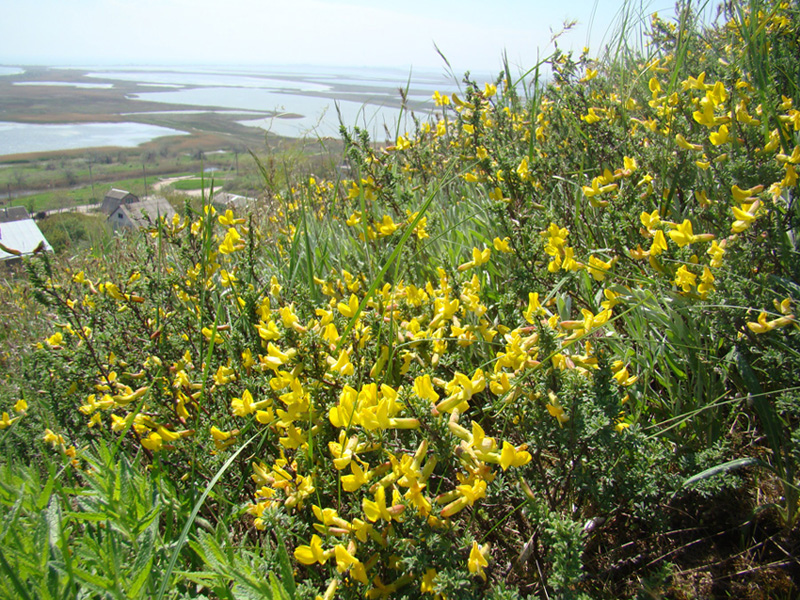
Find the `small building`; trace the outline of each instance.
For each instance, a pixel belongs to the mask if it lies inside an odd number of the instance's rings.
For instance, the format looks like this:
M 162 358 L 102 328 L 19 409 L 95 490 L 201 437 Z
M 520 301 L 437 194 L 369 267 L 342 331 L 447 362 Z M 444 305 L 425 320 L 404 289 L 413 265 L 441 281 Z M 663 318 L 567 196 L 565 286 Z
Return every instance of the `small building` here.
M 135 195 L 125 190 L 111 189 L 104 197 L 100 210 L 104 214 L 109 215 L 115 211 L 120 206 L 124 204 L 130 204 L 138 202 L 139 198 Z
M 159 197 L 152 197 L 130 204 L 122 203 L 106 218 L 113 231 L 123 229 L 137 229 L 153 226 L 161 216 L 171 221 L 176 212 L 166 199 Z
M 213 196 L 212 205 L 219 211 L 224 211 L 228 209 L 241 212 L 248 212 L 258 200 L 256 198 L 248 197 L 231 193 L 223 192 L 219 192 Z
M 41 251 L 48 251 L 52 252 L 52 248 L 34 221 L 28 214 L 25 207 L 13 207 L 9 209 L 0 210 L 0 261 L 4 262 L 12 260 Z M 9 213 L 24 217 L 20 219 L 7 220 Z M 23 210 L 13 210 L 19 208 Z

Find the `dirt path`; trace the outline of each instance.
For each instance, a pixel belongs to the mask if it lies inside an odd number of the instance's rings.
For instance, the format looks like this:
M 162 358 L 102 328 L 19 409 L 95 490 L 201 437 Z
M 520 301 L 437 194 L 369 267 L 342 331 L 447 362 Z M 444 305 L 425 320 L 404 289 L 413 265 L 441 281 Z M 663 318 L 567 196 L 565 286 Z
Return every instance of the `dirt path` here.
M 163 187 L 168 186 L 175 182 L 183 180 L 197 178 L 193 175 L 189 175 L 185 176 L 175 177 L 162 179 L 155 183 L 154 183 L 152 187 L 154 191 L 159 191 Z M 203 190 L 198 189 L 196 190 L 176 190 L 182 193 L 194 197 L 201 197 Z M 214 191 L 216 192 L 222 189 L 222 186 L 215 186 Z

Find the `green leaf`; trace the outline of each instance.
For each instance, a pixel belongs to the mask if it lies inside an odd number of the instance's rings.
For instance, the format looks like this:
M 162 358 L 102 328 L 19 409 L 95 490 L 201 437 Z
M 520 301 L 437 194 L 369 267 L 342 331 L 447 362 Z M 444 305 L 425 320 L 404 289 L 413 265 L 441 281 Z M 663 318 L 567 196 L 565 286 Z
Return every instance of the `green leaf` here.
M 291 600 L 282 584 L 278 581 L 273 572 L 269 571 L 269 575 L 272 598 L 277 598 L 281 600 Z
M 748 457 L 734 460 L 709 468 L 691 477 L 683 482 L 682 487 L 690 487 L 698 482 L 715 476 L 733 470 L 753 466 L 760 466 L 772 470 L 770 466 L 762 460 Z
M 16 570 L 9 565 L 2 550 L 2 546 L 0 546 L 0 568 L 5 575 L 11 582 L 13 586 L 21 598 L 25 600 L 30 600 L 31 598 L 27 590 L 17 576 Z
M 296 586 L 289 556 L 282 536 L 278 530 L 277 534 L 278 544 L 278 558 L 281 576 L 285 588 L 292 599 L 296 599 Z
M 743 354 L 736 349 L 735 356 L 737 368 L 743 379 L 748 390 L 752 396 L 752 401 L 766 435 L 768 443 L 773 453 L 773 459 L 776 465 L 779 476 L 785 479 L 784 468 L 784 458 L 785 450 L 783 446 L 783 433 L 781 424 L 774 407 L 763 391 L 755 372 Z
M 20 496 L 14 504 L 11 510 L 4 520 L 2 532 L 0 532 L 0 544 L 4 541 L 6 536 L 16 521 L 22 505 L 22 498 Z
M 114 584 L 113 580 L 80 569 L 75 569 L 73 572 L 78 579 L 96 591 L 101 592 L 106 592 L 112 589 Z
M 40 511 L 44 509 L 48 504 L 50 500 L 54 486 L 55 480 L 52 474 L 48 477 L 48 480 L 40 494 L 37 500 L 37 507 Z
M 134 597 L 139 596 L 141 589 L 146 583 L 150 575 L 154 557 L 154 551 L 157 522 L 153 521 L 151 526 L 146 529 L 137 541 L 138 551 L 137 555 L 131 570 L 132 582 L 129 591 L 129 597 Z
M 60 550 L 57 545 L 61 538 L 61 514 L 59 505 L 57 499 L 52 498 L 45 513 L 48 529 L 48 540 L 51 552 L 55 556 L 60 556 Z

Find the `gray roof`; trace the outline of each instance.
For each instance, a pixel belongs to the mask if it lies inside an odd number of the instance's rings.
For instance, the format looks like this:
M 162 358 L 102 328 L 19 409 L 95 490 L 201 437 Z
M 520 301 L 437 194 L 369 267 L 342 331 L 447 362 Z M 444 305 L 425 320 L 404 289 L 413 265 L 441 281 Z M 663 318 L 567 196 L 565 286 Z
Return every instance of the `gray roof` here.
M 105 194 L 104 198 L 109 198 L 119 200 L 123 199 L 130 195 L 136 197 L 132 193 L 124 190 L 121 190 L 114 188 Z
M 5 222 L 0 225 L 0 243 L 9 249 L 15 250 L 24 255 L 33 253 L 39 244 L 43 243 L 45 249 L 49 251 L 53 250 L 42 234 L 35 222 L 31 219 L 17 220 L 19 221 Z M 0 260 L 4 260 L 15 257 L 15 255 L 0 249 Z
M 164 217 L 170 220 L 176 212 L 172 207 L 167 200 L 161 197 L 151 197 L 139 202 L 119 206 L 117 210 L 125 212 L 130 219 L 140 227 L 146 227 L 154 224 L 159 217 Z M 114 213 L 108 218 L 111 219 Z
M 0 209 L 0 223 L 4 223 L 8 222 L 21 220 L 31 218 L 27 210 L 24 206 L 14 206 Z
M 138 201 L 138 197 L 127 191 L 116 189 L 111 189 L 104 197 L 100 210 L 104 213 L 108 215 L 112 214 L 122 203 L 134 203 Z
M 245 208 L 249 205 L 257 202 L 257 198 L 248 197 L 231 193 L 223 192 L 218 192 L 213 198 L 213 204 L 218 207 L 227 208 Z

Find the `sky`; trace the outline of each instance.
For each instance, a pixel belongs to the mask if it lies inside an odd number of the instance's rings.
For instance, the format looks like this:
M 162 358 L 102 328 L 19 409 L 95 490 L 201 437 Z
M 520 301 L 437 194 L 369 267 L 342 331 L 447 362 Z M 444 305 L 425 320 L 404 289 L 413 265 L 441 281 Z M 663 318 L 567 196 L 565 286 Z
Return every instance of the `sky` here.
M 579 52 L 587 44 L 596 57 L 625 0 L 414 0 L 9 0 L 4 7 L 0 28 L 0 65 L 220 65 L 288 65 L 375 66 L 413 68 L 439 68 L 444 64 L 435 47 L 439 47 L 456 71 L 498 71 L 504 51 L 515 68 L 530 68 L 553 48 L 549 38 L 568 20 L 578 20 L 575 28 L 559 40 L 559 47 Z M 671 14 L 671 0 L 628 0 L 638 14 Z

